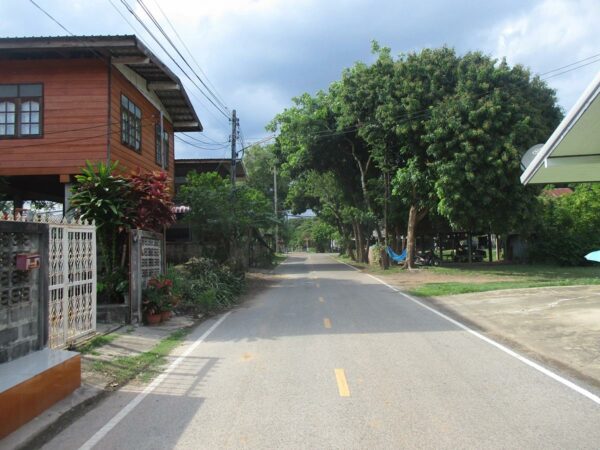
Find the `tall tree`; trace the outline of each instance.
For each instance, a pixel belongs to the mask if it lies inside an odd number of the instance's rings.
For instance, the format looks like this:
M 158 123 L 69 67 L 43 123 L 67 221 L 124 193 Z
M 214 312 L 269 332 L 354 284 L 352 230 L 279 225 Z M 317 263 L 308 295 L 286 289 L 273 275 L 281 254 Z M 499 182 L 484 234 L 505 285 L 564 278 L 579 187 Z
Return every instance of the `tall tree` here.
M 438 212 L 449 220 L 455 228 L 472 231 L 508 232 L 526 223 L 538 190 L 520 184 L 520 159 L 523 152 L 532 145 L 545 141 L 560 121 L 562 114 L 556 103 L 555 93 L 537 77 L 531 77 L 529 71 L 520 66 L 512 67 L 475 51 L 462 57 L 456 71 L 457 86 L 454 93 L 433 109 L 431 119 L 427 121 L 425 141 L 429 144 L 428 151 L 436 174 L 434 184 Z
M 368 178 L 375 175 L 366 143 L 356 134 L 356 129 L 344 130 L 338 122 L 338 116 L 334 110 L 333 106 L 337 99 L 334 87 L 328 92 L 318 92 L 314 97 L 306 94 L 294 99 L 294 106 L 277 115 L 267 129 L 279 132 L 276 142 L 276 151 L 282 163 L 282 169 L 289 175 L 292 185 L 302 181 L 307 171 L 311 170 L 321 174 L 331 172 L 342 190 L 348 207 L 353 207 L 362 213 L 353 215 L 352 227 L 357 249 L 357 257 L 366 262 L 368 242 L 374 226 L 374 214 L 368 199 L 368 193 L 361 187 L 363 179 L 366 189 Z M 306 200 L 315 199 L 307 195 Z
M 427 151 L 429 144 L 424 139 L 425 132 L 431 109 L 439 104 L 454 91 L 455 83 L 455 69 L 458 63 L 458 58 L 453 50 L 447 48 L 423 50 L 419 53 L 410 53 L 393 60 L 388 49 L 374 43 L 373 50 L 379 57 L 371 67 L 360 63 L 345 73 L 342 82 L 344 87 L 343 104 L 340 108 L 346 124 L 355 123 L 358 128 L 358 133 L 368 143 L 371 154 L 384 174 L 392 174 L 393 191 L 397 199 L 408 211 L 407 245 L 408 249 L 407 263 L 410 268 L 413 263 L 417 225 L 436 204 L 433 186 L 435 177 L 430 156 Z

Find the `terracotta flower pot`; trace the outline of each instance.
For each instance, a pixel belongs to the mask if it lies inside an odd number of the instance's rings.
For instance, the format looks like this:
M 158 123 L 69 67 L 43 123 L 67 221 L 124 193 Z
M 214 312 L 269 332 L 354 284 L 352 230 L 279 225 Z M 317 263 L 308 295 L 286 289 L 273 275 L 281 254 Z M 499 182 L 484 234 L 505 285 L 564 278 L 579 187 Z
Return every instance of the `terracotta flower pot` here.
M 156 314 L 146 314 L 146 321 L 148 325 L 154 325 L 160 323 L 162 318 L 160 313 Z
M 170 319 L 172 315 L 172 312 L 170 311 L 163 311 L 160 313 L 161 319 L 162 321 L 166 321 Z

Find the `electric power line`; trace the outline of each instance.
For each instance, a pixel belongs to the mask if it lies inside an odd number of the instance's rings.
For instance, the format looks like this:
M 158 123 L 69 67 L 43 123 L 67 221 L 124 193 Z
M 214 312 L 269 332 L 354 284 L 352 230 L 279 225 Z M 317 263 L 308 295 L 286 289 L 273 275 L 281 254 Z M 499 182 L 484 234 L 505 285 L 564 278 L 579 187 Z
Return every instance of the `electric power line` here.
M 217 89 L 214 85 L 210 80 L 207 75 L 201 67 L 184 41 L 179 34 L 177 30 L 174 26 L 170 20 L 168 16 L 164 11 L 157 0 L 152 0 L 168 23 L 171 29 L 175 34 L 179 41 L 183 46 L 189 56 L 212 89 L 219 100 L 220 104 L 224 106 L 228 113 L 230 112 Z
M 221 146 L 226 144 L 230 141 L 216 142 L 211 142 L 203 141 L 200 139 L 190 135 L 191 134 L 185 133 L 180 133 L 187 138 L 197 142 L 204 145 Z
M 202 150 L 211 151 L 220 151 L 229 148 L 229 146 L 225 145 L 221 147 L 217 147 L 213 148 L 202 147 L 199 145 L 192 142 L 188 141 L 180 136 L 175 134 L 175 138 L 184 143 L 194 148 Z
M 126 8 L 134 17 L 152 38 L 163 51 L 173 62 L 180 70 L 198 90 L 225 118 L 229 119 L 229 117 L 202 89 L 189 75 L 181 66 L 177 61 L 165 48 L 160 41 L 148 27 L 145 23 L 136 13 L 127 2 L 126 0 L 121 0 L 121 2 Z
M 225 109 L 226 113 L 228 111 L 227 107 L 223 104 L 221 102 L 208 86 L 199 76 L 184 56 L 179 50 L 175 44 L 158 21 L 147 7 L 143 0 L 136 0 L 153 23 L 167 41 L 191 71 L 196 78 L 204 87 L 207 91 L 220 106 Z
M 572 68 L 554 74 L 547 77 L 542 78 L 543 80 L 547 80 L 567 73 L 590 65 L 595 63 L 600 62 L 600 58 L 599 58 L 595 60 Z
M 598 57 L 600 57 L 600 53 L 596 54 L 588 57 L 557 68 L 548 71 L 540 74 L 538 75 L 541 77 L 548 74 L 570 67 L 575 65 L 589 60 Z

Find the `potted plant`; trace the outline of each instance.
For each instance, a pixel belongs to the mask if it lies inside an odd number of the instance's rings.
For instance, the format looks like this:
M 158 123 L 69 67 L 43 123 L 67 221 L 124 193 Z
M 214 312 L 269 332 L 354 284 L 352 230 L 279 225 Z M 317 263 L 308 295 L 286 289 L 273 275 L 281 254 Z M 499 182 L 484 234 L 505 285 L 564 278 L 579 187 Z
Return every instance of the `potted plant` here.
M 161 322 L 161 302 L 160 295 L 153 289 L 145 289 L 143 293 L 142 310 L 144 316 L 144 320 L 146 324 L 151 325 L 157 324 Z
M 170 318 L 172 309 L 174 305 L 171 289 L 173 284 L 172 280 L 162 275 L 153 278 L 148 281 L 147 287 L 144 291 L 143 297 L 144 315 L 145 313 L 147 323 L 157 323 L 163 320 L 167 320 Z M 160 316 L 157 322 L 155 317 L 150 318 L 150 316 L 154 316 L 156 315 Z

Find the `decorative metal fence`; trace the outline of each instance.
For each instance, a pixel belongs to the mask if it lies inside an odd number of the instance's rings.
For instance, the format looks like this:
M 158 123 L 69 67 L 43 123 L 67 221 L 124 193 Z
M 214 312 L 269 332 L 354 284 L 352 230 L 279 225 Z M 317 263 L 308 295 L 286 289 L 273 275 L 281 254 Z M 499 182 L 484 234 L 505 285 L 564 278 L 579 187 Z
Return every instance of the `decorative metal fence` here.
M 64 347 L 86 335 L 95 332 L 96 326 L 96 286 L 97 282 L 96 257 L 96 229 L 94 224 L 83 221 L 76 221 L 68 222 L 64 219 L 59 223 L 50 223 L 49 230 L 49 346 L 53 348 Z

